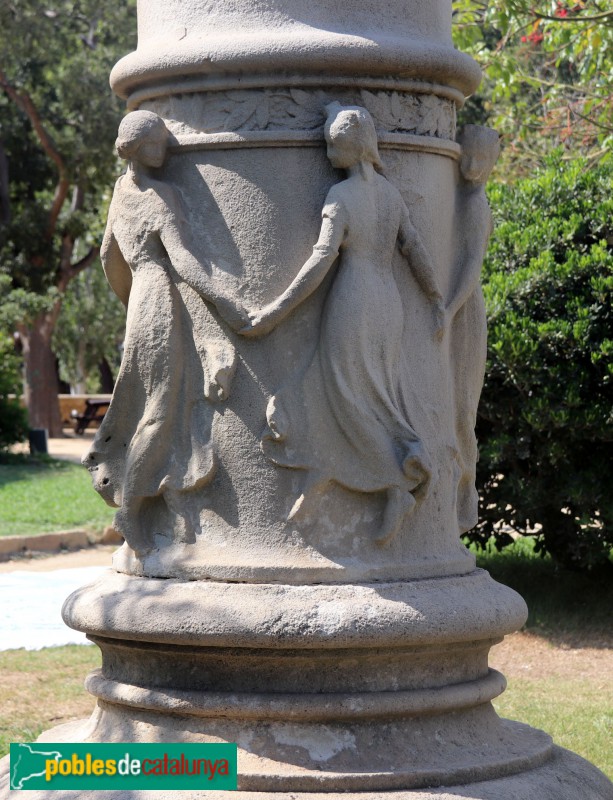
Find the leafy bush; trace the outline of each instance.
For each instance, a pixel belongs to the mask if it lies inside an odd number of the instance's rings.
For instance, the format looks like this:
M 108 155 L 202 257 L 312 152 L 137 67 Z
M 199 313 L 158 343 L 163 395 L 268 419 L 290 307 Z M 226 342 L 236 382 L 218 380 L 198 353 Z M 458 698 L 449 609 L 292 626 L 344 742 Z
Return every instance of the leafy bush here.
M 483 545 L 493 534 L 500 548 L 510 541 L 504 525 L 522 534 L 537 528 L 537 546 L 567 566 L 585 568 L 608 560 L 613 543 L 613 459 L 612 436 L 613 408 L 613 200 L 611 196 L 613 160 L 591 167 L 583 161 L 563 161 L 558 152 L 531 178 L 491 188 L 490 201 L 497 224 L 484 270 L 484 286 L 489 322 L 488 369 L 477 422 L 481 457 L 477 470 L 481 495 L 480 524 L 467 537 Z
M 0 330 L 0 452 L 15 443 L 23 440 L 27 435 L 27 414 L 13 395 L 20 396 L 22 388 L 22 382 L 19 365 L 19 360 L 15 353 L 12 339 L 4 332 Z

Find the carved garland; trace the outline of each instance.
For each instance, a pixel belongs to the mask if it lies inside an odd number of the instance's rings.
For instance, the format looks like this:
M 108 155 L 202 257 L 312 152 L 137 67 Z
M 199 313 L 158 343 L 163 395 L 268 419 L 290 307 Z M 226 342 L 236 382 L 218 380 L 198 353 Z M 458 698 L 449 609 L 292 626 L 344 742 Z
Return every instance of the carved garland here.
M 323 127 L 326 114 L 325 106 L 335 100 L 344 105 L 361 105 L 370 112 L 378 130 L 382 132 L 420 135 L 454 141 L 456 129 L 456 109 L 454 101 L 431 94 L 341 89 L 337 91 L 291 89 L 284 90 L 271 89 L 255 90 L 236 90 L 175 95 L 146 102 L 141 107 L 154 111 L 167 120 L 168 128 L 177 136 L 201 133 L 264 131 L 312 131 Z

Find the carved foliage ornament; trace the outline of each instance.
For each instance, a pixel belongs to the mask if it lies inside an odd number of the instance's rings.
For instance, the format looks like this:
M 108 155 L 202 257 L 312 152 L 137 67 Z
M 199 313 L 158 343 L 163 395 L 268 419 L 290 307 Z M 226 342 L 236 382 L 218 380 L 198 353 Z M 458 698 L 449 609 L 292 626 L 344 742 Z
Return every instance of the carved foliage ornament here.
M 167 119 L 170 130 L 176 135 L 180 134 L 288 130 L 315 130 L 323 127 L 326 117 L 326 105 L 335 100 L 347 105 L 358 104 L 369 111 L 378 131 L 390 133 L 406 133 L 455 140 L 456 108 L 452 100 L 434 95 L 393 91 L 343 90 L 332 92 L 292 88 L 288 89 L 234 90 L 169 96 L 144 105 Z

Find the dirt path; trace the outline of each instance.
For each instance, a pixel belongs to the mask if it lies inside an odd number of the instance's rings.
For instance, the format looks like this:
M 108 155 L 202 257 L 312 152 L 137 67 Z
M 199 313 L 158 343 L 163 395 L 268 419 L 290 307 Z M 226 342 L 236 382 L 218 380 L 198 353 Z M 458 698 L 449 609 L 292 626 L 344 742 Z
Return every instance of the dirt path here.
M 93 440 L 95 434 L 95 430 L 86 430 L 83 435 L 78 435 L 70 428 L 64 428 L 63 437 L 59 438 L 48 438 L 48 452 L 51 457 L 69 461 L 76 463 L 80 463 L 82 458 L 89 448 Z M 29 447 L 27 443 L 21 443 L 11 448 L 11 452 L 29 454 Z
M 60 569 L 66 569 L 93 566 L 111 566 L 111 555 L 117 548 L 113 545 L 98 546 L 70 552 L 48 554 L 38 553 L 28 557 L 18 557 L 5 562 L 0 562 L 0 574 L 18 571 L 45 572 Z
M 490 666 L 500 671 L 508 678 L 539 678 L 546 672 L 548 676 L 563 679 L 594 681 L 602 684 L 603 689 L 610 693 L 613 682 L 613 648 L 575 647 L 556 646 L 545 639 L 528 632 L 519 632 L 505 638 L 503 642 L 493 648 L 490 654 Z

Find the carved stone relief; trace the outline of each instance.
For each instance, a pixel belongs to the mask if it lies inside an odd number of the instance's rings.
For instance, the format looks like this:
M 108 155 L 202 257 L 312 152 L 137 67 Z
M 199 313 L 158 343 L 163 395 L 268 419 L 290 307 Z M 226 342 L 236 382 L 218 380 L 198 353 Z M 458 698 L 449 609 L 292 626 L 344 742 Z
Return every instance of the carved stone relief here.
M 195 257 L 180 193 L 156 172 L 165 162 L 171 132 L 160 116 L 148 111 L 131 112 L 120 127 L 118 150 L 130 165 L 115 187 L 102 253 L 105 272 L 114 290 L 129 309 L 124 357 L 111 407 L 85 460 L 97 490 L 107 502 L 119 508 L 115 524 L 137 554 L 153 546 L 142 519 L 155 497 L 165 502 L 168 542 L 194 543 L 202 529 L 198 511 L 187 495 L 213 482 L 218 459 L 212 428 L 217 408 L 228 399 L 237 362 L 237 338 L 263 337 L 283 322 L 327 281 L 316 347 L 311 358 L 271 392 L 261 444 L 265 456 L 278 467 L 297 471 L 302 478 L 287 520 L 299 520 L 335 484 L 353 492 L 385 495 L 383 516 L 371 539 L 380 544 L 391 541 L 413 508 L 427 496 L 437 471 L 413 419 L 420 399 L 403 363 L 404 309 L 391 265 L 397 243 L 427 307 L 431 307 L 431 335 L 440 341 L 448 330 L 448 371 L 454 407 L 452 455 L 456 465 L 456 506 L 461 531 L 475 525 L 478 499 L 474 485 L 477 452 L 474 428 L 485 357 L 485 316 L 478 278 L 492 223 L 483 187 L 498 154 L 497 135 L 491 130 L 467 125 L 460 139 L 463 151 L 456 209 L 456 243 L 450 295 L 446 308 L 431 260 L 399 191 L 383 176 L 374 121 L 367 108 L 330 103 L 326 108 L 325 136 L 330 164 L 348 175 L 330 189 L 323 208 L 321 230 L 312 254 L 283 293 L 263 307 L 247 311 L 238 297 L 250 288 L 206 258 Z M 307 93 L 294 93 L 302 125 L 320 123 L 313 106 L 306 104 Z M 230 111 L 232 125 L 249 124 L 249 106 Z M 255 123 L 269 124 L 255 107 Z M 387 93 L 391 110 L 394 93 Z
M 442 325 L 444 309 L 430 260 L 399 191 L 382 175 L 374 124 L 367 109 L 329 104 L 325 131 L 329 160 L 334 167 L 347 171 L 347 178 L 330 189 L 322 213 L 322 227 L 312 255 L 283 294 L 264 308 L 251 313 L 251 324 L 239 332 L 250 336 L 267 334 L 317 289 L 340 256 L 340 261 L 324 305 L 317 351 L 305 373 L 291 376 L 270 401 L 267 412 L 268 428 L 261 442 L 266 455 L 278 465 L 306 471 L 303 489 L 290 514 L 290 519 L 333 481 L 356 492 L 386 492 L 387 500 L 382 525 L 374 539 L 381 544 L 390 540 L 420 498 L 427 494 L 432 474 L 430 459 L 410 421 L 410 401 L 403 394 L 401 362 L 404 310 L 392 270 L 392 257 L 397 243 L 435 315 L 436 325 Z
M 457 191 L 457 217 L 455 225 L 457 240 L 456 262 L 453 266 L 454 282 L 453 295 L 448 305 L 450 358 L 449 368 L 452 378 L 459 475 L 457 494 L 458 523 L 461 533 L 469 530 L 478 523 L 478 496 L 475 483 L 478 452 L 475 430 L 478 403 L 485 372 L 487 335 L 485 305 L 479 280 L 482 265 L 494 223 L 484 188 L 499 153 L 499 136 L 493 129 L 468 124 L 460 132 L 458 139 L 462 149 L 460 165 L 460 180 Z
M 443 336 L 446 312 L 430 258 L 398 190 L 383 176 L 374 121 L 366 108 L 328 104 L 325 134 L 331 166 L 346 171 L 348 177 L 330 189 L 323 208 L 321 231 L 313 253 L 284 292 L 265 306 L 247 313 L 241 306 L 237 281 L 206 259 L 203 263 L 194 257 L 179 192 L 153 174 L 164 163 L 170 133 L 160 116 L 148 111 L 131 112 L 119 128 L 118 152 L 129 161 L 128 172 L 116 183 L 102 253 L 105 272 L 114 290 L 129 309 L 124 357 L 111 406 L 85 460 L 97 490 L 107 502 L 119 508 L 115 523 L 135 553 L 154 546 L 142 518 L 151 499 L 162 497 L 172 521 L 170 535 L 175 542 L 194 543 L 200 530 L 198 515 L 188 511 L 186 494 L 212 482 L 218 461 L 213 434 L 214 407 L 228 398 L 237 360 L 230 329 L 247 338 L 268 334 L 314 293 L 339 261 L 324 301 L 317 349 L 307 368 L 288 377 L 269 400 L 262 450 L 279 467 L 303 471 L 302 487 L 288 518 L 294 519 L 334 482 L 352 492 L 385 494 L 383 518 L 372 538 L 380 545 L 392 539 L 416 504 L 427 496 L 435 469 L 412 419 L 418 399 L 404 380 L 402 364 L 404 309 L 392 268 L 392 257 L 398 244 L 432 317 L 431 337 Z
M 223 324 L 240 327 L 247 319 L 229 293 L 231 283 L 226 275 L 222 287 L 214 265 L 201 263 L 191 252 L 190 233 L 186 228 L 180 196 L 172 186 L 153 177 L 150 172 L 164 164 L 169 133 L 162 119 L 149 111 L 134 111 L 120 125 L 117 147 L 119 154 L 130 161 L 128 171 L 116 183 L 102 249 L 104 269 L 111 286 L 127 307 L 127 326 L 123 358 L 112 401 L 84 462 L 92 476 L 94 486 L 106 502 L 119 508 L 115 524 L 136 553 L 151 547 L 151 533 L 143 531 L 142 514 L 149 500 L 162 495 L 174 517 L 173 531 L 179 541 L 195 541 L 196 525 L 182 511 L 181 495 L 211 482 L 216 470 L 216 453 L 211 431 L 215 405 L 228 397 L 236 364 L 236 353 Z
M 489 645 L 523 626 L 528 612 L 520 597 L 476 566 L 458 533 L 475 522 L 475 418 L 485 351 L 484 305 L 477 281 L 492 222 L 483 187 L 499 147 L 495 132 L 469 125 L 455 141 L 455 107 L 479 85 L 479 66 L 451 46 L 451 0 L 138 0 L 139 45 L 114 71 L 113 84 L 135 109 L 120 126 L 118 150 L 129 166 L 115 188 L 101 257 L 110 284 L 128 308 L 125 352 L 112 403 L 86 460 L 96 488 L 117 510 L 116 527 L 127 537 L 107 573 L 66 600 L 63 618 L 102 649 L 102 668 L 89 675 L 87 687 L 99 702 L 90 722 L 64 725 L 43 735 L 42 742 L 236 742 L 239 771 L 236 798 L 442 798 L 600 800 L 611 797 L 611 785 L 584 761 L 553 745 L 547 734 L 498 717 L 490 701 L 504 691 L 504 676 L 488 667 Z M 0 769 L 0 800 L 8 797 L 8 764 Z M 93 788 L 87 798 L 108 800 Z
M 337 100 L 344 105 L 361 105 L 369 111 L 378 131 L 390 133 L 408 133 L 451 140 L 455 138 L 456 105 L 452 100 L 434 95 L 394 91 L 377 91 L 342 89 L 326 91 L 291 88 L 287 89 L 235 90 L 176 95 L 145 104 L 143 108 L 153 108 L 167 120 L 170 129 L 176 135 L 198 132 L 210 133 L 252 131 L 316 130 L 323 127 L 326 115 L 326 105 Z

